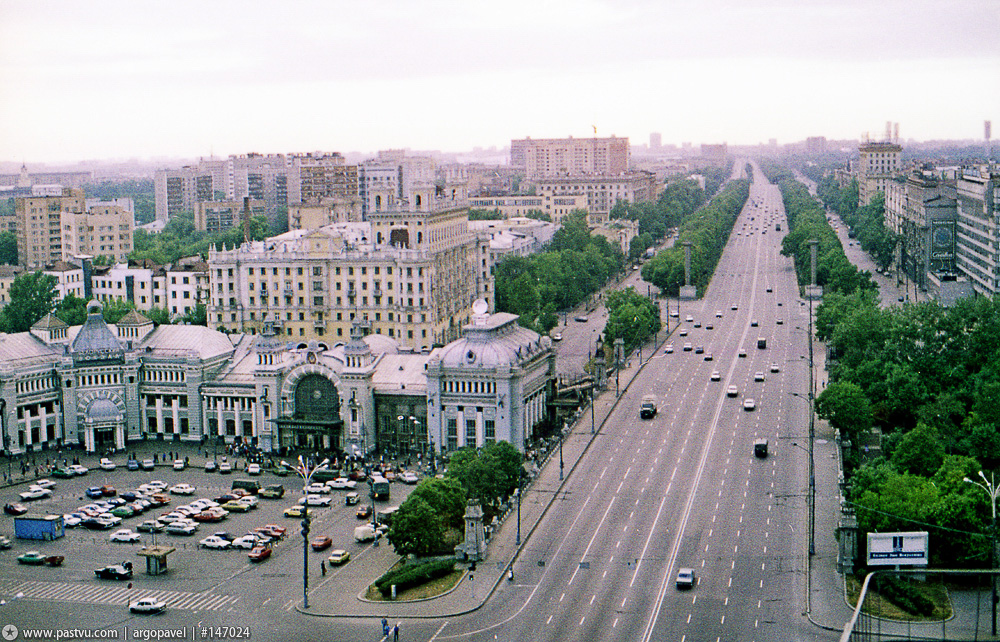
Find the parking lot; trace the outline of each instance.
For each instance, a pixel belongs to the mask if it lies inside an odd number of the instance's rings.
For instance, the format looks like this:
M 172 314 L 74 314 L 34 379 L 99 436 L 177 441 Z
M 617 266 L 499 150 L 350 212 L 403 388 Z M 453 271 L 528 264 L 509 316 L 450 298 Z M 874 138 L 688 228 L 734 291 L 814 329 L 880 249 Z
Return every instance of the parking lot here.
M 187 591 L 204 591 L 253 568 L 266 568 L 269 574 L 301 574 L 302 558 L 301 519 L 285 517 L 283 513 L 302 497 L 302 479 L 296 475 L 280 477 L 268 472 L 251 477 L 242 470 L 226 475 L 204 471 L 204 457 L 184 470 L 176 470 L 168 463 L 160 463 L 152 470 L 127 470 L 124 455 L 114 458 L 116 469 L 108 472 L 90 464 L 86 475 L 63 479 L 48 477 L 55 485 L 50 498 L 20 502 L 19 494 L 28 490 L 27 483 L 4 487 L 0 503 L 22 502 L 32 514 L 69 514 L 97 500 L 86 495 L 87 488 L 112 486 L 116 495 L 102 498 L 107 501 L 154 481 L 162 481 L 167 488 L 184 483 L 194 487 L 194 494 L 180 495 L 164 490 L 171 503 L 122 519 L 121 523 L 105 530 L 90 530 L 81 526 L 65 529 L 65 537 L 52 541 L 14 539 L 13 515 L 0 517 L 0 533 L 12 539 L 13 549 L 0 551 L 0 563 L 6 567 L 5 576 L 50 581 L 76 580 L 114 584 L 113 580 L 98 580 L 93 571 L 106 566 L 133 562 L 136 583 L 151 582 Z M 120 529 L 136 530 L 144 521 L 159 517 L 201 498 L 217 500 L 231 491 L 234 480 L 257 480 L 262 488 L 279 483 L 286 489 L 283 499 L 260 498 L 256 507 L 243 512 L 230 512 L 218 523 L 199 523 L 193 535 L 142 532 L 134 543 L 114 542 L 109 538 Z M 311 574 L 319 575 L 320 565 L 336 548 L 351 552 L 351 564 L 365 564 L 364 552 L 372 543 L 355 543 L 354 528 L 371 520 L 357 517 L 357 505 L 346 505 L 345 498 L 351 489 L 330 490 L 330 507 L 312 506 L 309 540 L 319 536 L 330 536 L 330 546 L 323 551 L 310 551 Z M 271 543 L 271 557 L 258 563 L 251 562 L 245 549 L 218 550 L 199 547 L 199 541 L 220 531 L 230 537 L 239 537 L 271 523 L 286 528 L 284 538 Z M 167 557 L 168 574 L 155 578 L 145 575 L 145 560 L 137 554 L 142 547 L 154 544 L 177 549 Z M 15 557 L 32 550 L 65 557 L 63 566 L 56 568 L 20 565 Z M 389 500 L 376 503 L 375 510 L 399 505 L 414 486 L 393 482 Z M 367 484 L 358 483 L 359 504 L 371 505 Z M 375 577 L 380 569 L 371 569 Z

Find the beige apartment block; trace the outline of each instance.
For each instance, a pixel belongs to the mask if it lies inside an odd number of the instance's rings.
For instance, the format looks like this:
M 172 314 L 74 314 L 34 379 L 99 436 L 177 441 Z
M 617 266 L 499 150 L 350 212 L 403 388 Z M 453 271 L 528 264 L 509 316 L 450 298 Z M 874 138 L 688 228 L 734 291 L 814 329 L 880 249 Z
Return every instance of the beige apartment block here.
M 367 221 L 337 223 L 314 229 L 297 229 L 261 242 L 243 243 L 240 247 L 209 250 L 209 275 L 212 282 L 208 312 L 208 325 L 219 330 L 260 334 L 267 323 L 273 323 L 279 334 L 302 341 L 318 340 L 331 344 L 347 341 L 354 319 L 370 324 L 372 334 L 382 334 L 413 350 L 429 349 L 458 338 L 471 317 L 472 304 L 477 298 L 494 299 L 488 239 L 469 231 L 467 202 L 462 187 L 442 189 L 431 186 L 414 190 L 409 199 L 398 199 L 393 192 L 376 195 Z
M 64 259 L 62 231 L 64 213 L 81 214 L 85 211 L 85 195 L 82 189 L 74 188 L 62 188 L 60 196 L 19 197 L 15 199 L 15 215 L 17 219 L 17 240 L 19 264 L 31 268 L 37 268 Z
M 554 196 L 550 193 L 536 196 L 488 196 L 470 197 L 469 202 L 471 208 L 481 209 L 500 212 L 505 219 L 527 216 L 533 212 L 541 212 L 547 215 L 552 223 L 561 223 L 563 219 L 575 210 L 587 210 L 588 206 L 587 196 L 583 194 L 570 194 Z
M 244 208 L 248 213 L 248 219 L 257 216 L 266 216 L 266 204 L 264 200 L 256 199 L 245 201 L 241 199 L 234 200 L 199 202 L 194 203 L 194 226 L 196 230 L 212 233 L 226 232 L 241 225 Z
M 115 261 L 126 261 L 133 248 L 133 240 L 134 216 L 131 210 L 121 206 L 102 203 L 90 206 L 85 213 L 63 212 L 61 216 L 62 244 L 62 260 L 67 261 L 78 255 L 106 256 Z
M 564 199 L 574 196 L 581 196 L 586 199 L 585 208 L 588 213 L 588 225 L 594 227 L 607 224 L 611 210 L 619 200 L 628 203 L 651 202 L 656 199 L 656 181 L 654 173 L 641 172 L 631 172 L 618 176 L 598 176 L 555 178 L 536 181 L 536 191 L 543 199 L 547 199 L 555 205 L 557 199 Z
M 525 178 L 530 181 L 546 178 L 585 175 L 617 175 L 628 171 L 630 164 L 629 138 L 586 138 L 534 139 L 530 138 L 511 140 L 511 166 L 524 172 Z
M 859 159 L 856 173 L 859 186 L 859 205 L 867 205 L 878 191 L 885 192 L 889 181 L 900 172 L 900 156 L 902 149 L 900 145 L 890 142 L 867 142 L 859 146 Z

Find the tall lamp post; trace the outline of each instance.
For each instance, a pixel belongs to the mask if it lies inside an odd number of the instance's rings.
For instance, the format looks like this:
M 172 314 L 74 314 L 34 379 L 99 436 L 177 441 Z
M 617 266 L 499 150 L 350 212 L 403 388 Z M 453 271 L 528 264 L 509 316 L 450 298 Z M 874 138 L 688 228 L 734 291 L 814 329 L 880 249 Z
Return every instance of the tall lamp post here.
M 327 469 L 329 459 L 324 459 L 319 465 L 311 465 L 300 455 L 298 459 L 298 465 L 293 467 L 283 460 L 281 464 L 287 468 L 292 468 L 303 480 L 303 494 L 304 506 L 301 533 L 303 537 L 303 605 L 305 609 L 309 609 L 308 598 L 308 582 L 309 538 L 310 522 L 306 488 L 312 483 L 312 477 L 317 471 Z
M 967 477 L 963 481 L 973 484 L 985 491 L 991 500 L 992 520 L 991 553 L 990 559 L 991 569 L 996 569 L 996 552 L 997 498 L 1000 493 L 1000 487 L 996 484 L 992 472 L 988 481 L 981 469 L 978 474 L 982 480 L 981 483 Z M 995 636 L 997 631 L 997 593 L 996 576 L 992 574 L 991 578 L 992 610 L 992 618 L 991 635 Z
M 517 521 L 516 546 L 520 546 L 521 540 L 521 531 L 520 527 L 521 521 L 521 494 L 522 496 L 520 479 L 519 478 L 518 488 L 516 488 L 514 493 L 517 499 Z
M 565 422 L 560 435 L 559 444 L 560 465 L 559 466 L 559 480 L 563 481 L 564 474 L 564 470 L 563 449 L 562 447 L 566 432 L 566 425 Z

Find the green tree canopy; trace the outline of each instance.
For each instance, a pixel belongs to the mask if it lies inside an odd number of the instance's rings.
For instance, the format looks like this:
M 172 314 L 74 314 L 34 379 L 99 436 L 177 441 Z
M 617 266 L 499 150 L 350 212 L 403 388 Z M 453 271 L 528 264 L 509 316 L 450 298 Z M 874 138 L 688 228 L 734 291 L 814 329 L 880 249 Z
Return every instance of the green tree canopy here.
M 30 329 L 34 323 L 53 310 L 56 297 L 57 278 L 38 271 L 17 276 L 9 289 L 9 302 L 2 312 L 2 324 L 4 331 L 9 333 L 24 332 Z
M 439 516 L 422 496 L 407 498 L 393 517 L 387 537 L 397 554 L 404 556 L 413 554 L 419 557 L 432 555 L 438 553 L 444 539 L 444 530 Z

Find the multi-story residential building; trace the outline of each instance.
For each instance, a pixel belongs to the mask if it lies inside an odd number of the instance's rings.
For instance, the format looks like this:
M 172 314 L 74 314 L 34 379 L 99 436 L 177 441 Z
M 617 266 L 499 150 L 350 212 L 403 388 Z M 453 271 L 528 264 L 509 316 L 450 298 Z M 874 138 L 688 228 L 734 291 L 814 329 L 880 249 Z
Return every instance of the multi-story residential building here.
M 58 261 L 44 267 L 43 273 L 56 278 L 55 292 L 57 301 L 70 295 L 83 299 L 88 295 L 86 284 L 85 271 L 82 266 L 65 261 Z
M 920 287 L 927 289 L 929 275 L 954 275 L 956 271 L 955 260 L 956 221 L 957 217 L 955 183 L 942 181 L 929 173 L 915 172 L 905 177 L 899 177 L 886 183 L 885 200 L 885 224 L 890 231 L 898 235 L 900 241 L 897 246 L 896 263 L 908 277 Z
M 402 175 L 401 166 L 395 162 L 370 160 L 358 165 L 358 176 L 359 194 L 362 210 L 362 220 L 367 220 L 368 213 L 374 210 L 373 198 L 376 194 L 395 193 L 398 198 L 402 198 Z
M 348 165 L 341 154 L 335 152 L 297 155 L 292 155 L 287 189 L 289 203 L 304 203 L 308 204 L 321 203 L 325 199 L 356 198 L 359 192 L 358 181 L 358 170 L 356 165 Z
M 652 202 L 656 197 L 656 180 L 652 172 L 628 172 L 617 176 L 598 176 L 555 178 L 547 178 L 536 182 L 536 189 L 540 197 L 555 205 L 555 200 L 577 195 L 585 196 L 588 215 L 588 224 L 593 227 L 606 224 L 611 210 L 619 200 L 627 203 Z
M 184 211 L 193 210 L 195 202 L 218 200 L 231 196 L 228 192 L 230 174 L 227 161 L 201 159 L 197 165 L 184 167 L 174 170 L 157 170 L 154 175 L 154 184 L 156 220 L 166 221 Z
M 24 268 L 19 266 L 5 265 L 0 265 L 0 308 L 6 306 L 10 301 L 10 288 L 16 278 L 24 273 Z
M 78 255 L 104 256 L 114 261 L 125 261 L 133 250 L 134 218 L 130 199 L 116 199 L 128 203 L 94 201 L 88 200 L 86 212 L 82 213 L 64 212 L 61 217 L 62 237 L 62 260 L 69 260 Z
M 108 267 L 95 267 L 91 278 L 92 296 L 97 300 L 106 302 L 114 300 L 132 302 L 139 311 L 147 311 L 153 308 L 165 309 L 174 318 L 193 313 L 197 305 L 207 303 L 209 287 L 208 265 L 199 257 L 186 257 L 173 264 L 161 265 L 133 262 L 118 264 Z
M 43 196 L 21 197 L 15 199 L 15 214 L 17 218 L 17 239 L 19 264 L 31 268 L 39 268 L 47 264 L 64 259 L 63 244 L 63 220 L 65 215 L 67 225 L 75 225 L 75 218 L 67 215 L 82 215 L 85 211 L 85 196 L 82 189 L 74 188 L 62 188 L 59 196 Z
M 548 216 L 553 223 L 561 223 L 563 218 L 576 210 L 588 210 L 588 199 L 586 194 L 561 194 L 554 196 L 551 192 L 538 195 L 500 196 L 486 196 L 470 197 L 469 202 L 471 208 L 499 211 L 506 218 L 524 217 L 533 212 L 540 212 Z
M 238 200 L 212 201 L 207 202 L 199 201 L 194 203 L 194 223 L 195 229 L 212 233 L 225 232 L 242 225 L 244 216 L 248 219 L 260 215 L 267 215 L 267 210 L 265 200 L 245 197 Z
M 570 137 L 561 139 L 516 139 L 511 141 L 511 166 L 524 172 L 525 178 L 530 181 L 559 177 L 595 175 L 617 175 L 628 171 L 630 166 L 630 150 L 628 138 L 584 138 L 578 139 Z
M 488 234 L 490 241 L 490 248 L 494 264 L 498 263 L 505 255 L 512 254 L 524 256 L 540 251 L 551 241 L 559 225 L 552 223 L 524 217 L 515 217 L 501 220 L 478 220 L 469 222 L 469 229 L 477 233 Z
M 248 197 L 257 201 L 263 201 L 267 216 L 273 220 L 278 213 L 279 208 L 289 205 L 288 192 L 288 178 L 291 159 L 281 154 L 264 155 L 253 153 L 247 155 L 231 156 L 227 160 L 227 182 L 226 195 L 228 199 L 239 200 Z
M 956 266 L 971 280 L 974 292 L 991 297 L 1000 291 L 1000 192 L 997 188 L 1000 181 L 1000 173 L 986 168 L 972 168 L 963 170 L 956 182 L 957 196 L 957 233 Z
M 457 338 L 460 326 L 468 320 L 472 302 L 479 298 L 492 299 L 492 278 L 487 239 L 478 237 L 468 229 L 467 201 L 460 186 L 443 190 L 427 185 L 400 201 L 392 190 L 373 196 L 374 209 L 365 223 L 339 223 L 315 229 L 291 230 L 286 234 L 234 248 L 210 249 L 208 264 L 213 289 L 208 310 L 209 326 L 230 331 L 259 333 L 270 323 L 284 335 L 302 340 L 346 337 L 353 320 L 368 322 L 374 334 L 384 334 L 413 349 L 428 349 Z
M 859 205 L 867 205 L 878 191 L 885 192 L 888 183 L 892 178 L 900 173 L 900 156 L 902 149 L 900 145 L 892 142 L 865 142 L 859 146 L 859 153 L 860 157 L 855 172 L 859 187 Z

